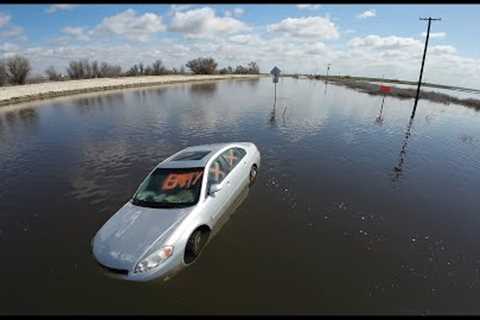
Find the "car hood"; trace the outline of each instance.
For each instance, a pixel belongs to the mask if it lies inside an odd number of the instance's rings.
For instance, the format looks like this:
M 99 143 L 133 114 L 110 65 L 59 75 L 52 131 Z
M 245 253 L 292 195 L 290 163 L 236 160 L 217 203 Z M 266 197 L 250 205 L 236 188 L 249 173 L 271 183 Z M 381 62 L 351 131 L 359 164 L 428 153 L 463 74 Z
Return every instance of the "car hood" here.
M 133 269 L 135 264 L 148 249 L 159 239 L 163 236 L 193 210 L 193 207 L 185 208 L 171 209 L 148 208 L 136 206 L 128 202 L 113 216 L 108 220 L 102 228 L 98 231 L 93 240 L 93 253 L 98 262 L 103 265 L 111 268 L 129 270 Z

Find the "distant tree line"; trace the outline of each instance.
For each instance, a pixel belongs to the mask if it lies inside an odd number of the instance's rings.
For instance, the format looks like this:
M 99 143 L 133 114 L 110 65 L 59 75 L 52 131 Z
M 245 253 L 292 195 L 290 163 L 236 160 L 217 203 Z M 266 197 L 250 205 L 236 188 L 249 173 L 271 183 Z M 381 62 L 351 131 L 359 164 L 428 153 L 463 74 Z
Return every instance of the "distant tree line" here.
M 251 61 L 245 68 L 245 66 L 239 65 L 234 69 L 230 66 L 226 68 L 222 68 L 219 72 L 221 74 L 259 74 L 260 70 L 256 62 Z
M 210 57 L 201 57 L 189 61 L 178 69 L 176 68 L 169 69 L 159 60 L 154 61 L 151 65 L 145 65 L 141 62 L 134 65 L 126 71 L 122 71 L 122 67 L 105 62 L 91 61 L 87 59 L 82 59 L 70 61 L 64 73 L 58 72 L 54 66 L 48 67 L 45 71 L 46 78 L 51 81 L 58 81 L 70 79 L 112 78 L 127 76 L 139 76 L 183 74 L 259 74 L 260 70 L 256 62 L 250 62 L 246 66 L 240 65 L 236 66 L 235 69 L 230 66 L 218 70 L 216 61 Z M 7 59 L 0 60 L 0 86 L 11 84 L 16 85 L 26 83 L 27 78 L 31 71 L 31 65 L 28 59 L 19 55 L 17 55 Z M 185 67 L 189 68 L 189 72 L 185 71 Z M 30 82 L 34 81 L 31 78 Z

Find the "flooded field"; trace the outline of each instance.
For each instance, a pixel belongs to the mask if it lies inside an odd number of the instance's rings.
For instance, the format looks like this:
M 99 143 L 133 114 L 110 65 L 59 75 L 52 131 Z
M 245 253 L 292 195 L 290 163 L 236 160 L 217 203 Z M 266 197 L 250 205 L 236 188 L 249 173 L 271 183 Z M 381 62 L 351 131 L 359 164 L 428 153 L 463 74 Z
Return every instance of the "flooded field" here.
M 283 78 L 277 86 L 277 104 L 273 107 L 273 85 L 270 78 L 258 80 L 229 80 L 199 84 L 186 84 L 64 98 L 0 109 L 0 249 L 2 253 L 0 303 L 0 314 L 382 314 L 478 314 L 480 289 L 480 113 L 465 107 L 420 101 L 413 122 L 410 117 L 414 101 L 369 95 L 319 81 Z M 262 165 L 256 185 L 194 265 L 167 282 L 136 283 L 112 279 L 104 275 L 91 255 L 90 241 L 97 231 L 131 196 L 147 173 L 164 158 L 189 145 L 229 141 L 253 141 L 262 153 Z

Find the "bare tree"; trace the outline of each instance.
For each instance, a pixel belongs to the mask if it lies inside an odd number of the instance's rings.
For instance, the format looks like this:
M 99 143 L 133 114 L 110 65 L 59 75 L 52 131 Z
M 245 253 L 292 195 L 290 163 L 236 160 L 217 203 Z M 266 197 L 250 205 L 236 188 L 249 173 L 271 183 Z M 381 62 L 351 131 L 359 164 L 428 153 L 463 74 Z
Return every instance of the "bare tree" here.
M 248 64 L 248 73 L 253 74 L 259 74 L 260 72 L 258 65 L 257 66 L 256 62 L 253 61 Z
M 249 70 L 245 67 L 241 65 L 238 65 L 236 68 L 234 73 L 237 74 L 247 74 Z
M 80 61 L 83 67 L 84 73 L 84 78 L 92 78 L 93 73 L 92 72 L 92 67 L 89 62 L 88 59 L 84 59 Z
M 167 69 L 163 66 L 163 64 L 161 60 L 157 60 L 152 64 L 153 74 L 156 75 L 160 75 L 165 74 L 167 73 Z
M 154 74 L 154 70 L 153 69 L 151 66 L 147 66 L 144 71 L 144 75 L 152 75 Z
M 92 71 L 91 77 L 93 78 L 97 78 L 101 77 L 100 70 L 99 66 L 97 61 L 93 61 L 91 65 L 91 73 Z
M 0 60 L 0 86 L 6 85 L 8 77 L 7 74 L 5 62 L 2 60 Z
M 121 66 L 113 65 L 109 65 L 108 63 L 102 62 L 104 63 L 101 63 L 99 74 L 100 72 L 100 77 L 116 77 L 120 76 L 121 72 Z
M 137 64 L 135 64 L 135 65 L 131 67 L 127 73 L 128 76 L 138 76 L 139 74 L 139 68 Z
M 47 76 L 50 81 L 57 81 L 61 80 L 62 77 L 60 73 L 56 71 L 54 66 L 50 66 L 45 72 Z
M 71 61 L 68 66 L 66 71 L 70 79 L 83 79 L 85 76 L 85 72 L 84 67 L 82 63 L 82 61 Z
M 27 77 L 31 70 L 31 66 L 29 60 L 24 57 L 19 55 L 15 55 L 7 60 L 7 74 L 9 79 L 11 83 L 16 84 L 24 84 Z
M 186 65 L 193 73 L 198 74 L 214 74 L 216 70 L 217 64 L 213 58 L 198 58 L 188 62 Z

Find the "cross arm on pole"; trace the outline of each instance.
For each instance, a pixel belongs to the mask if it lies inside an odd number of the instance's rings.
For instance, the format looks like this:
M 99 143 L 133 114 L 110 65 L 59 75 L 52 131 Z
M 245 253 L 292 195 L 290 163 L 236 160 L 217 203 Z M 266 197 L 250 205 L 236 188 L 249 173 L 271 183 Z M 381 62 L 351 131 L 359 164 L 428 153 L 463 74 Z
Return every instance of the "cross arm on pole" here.
M 427 20 L 434 21 L 441 21 L 441 18 L 434 18 L 428 17 L 430 18 L 419 18 L 419 20 L 424 20 L 429 21 Z

